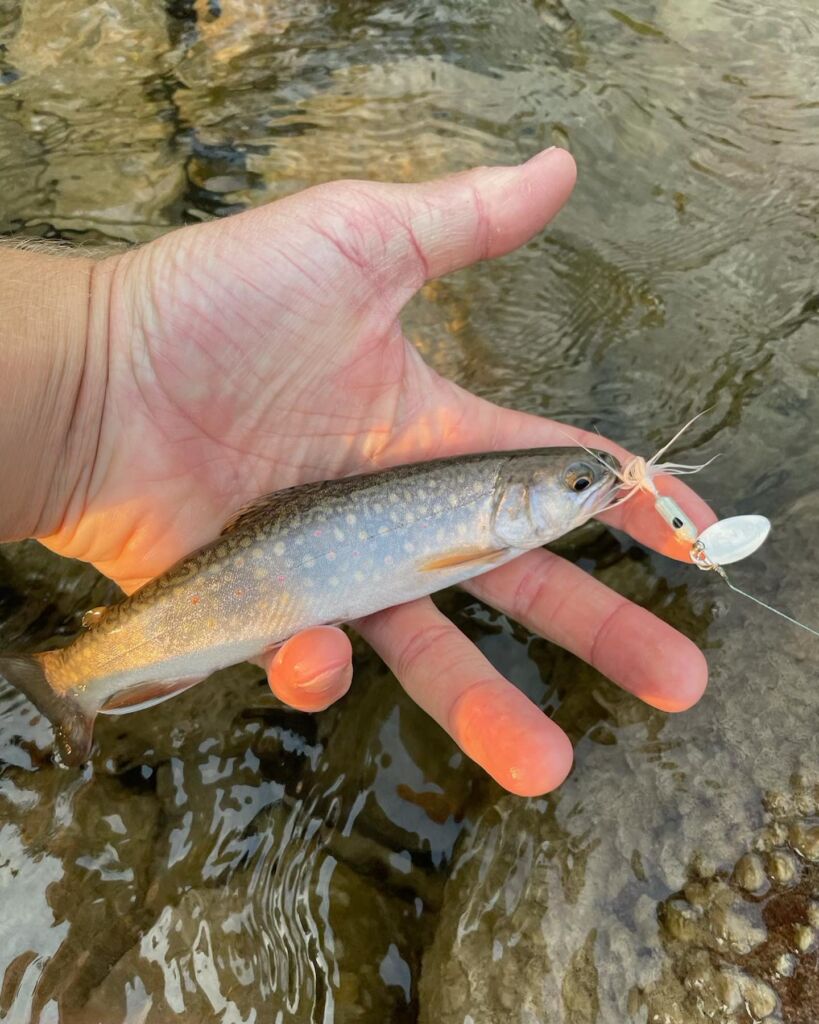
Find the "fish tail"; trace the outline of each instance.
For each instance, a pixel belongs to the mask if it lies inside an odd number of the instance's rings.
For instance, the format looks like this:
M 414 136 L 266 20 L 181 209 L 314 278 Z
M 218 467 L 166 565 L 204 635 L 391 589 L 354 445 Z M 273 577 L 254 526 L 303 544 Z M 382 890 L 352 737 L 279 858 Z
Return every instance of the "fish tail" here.
M 88 759 L 92 747 L 94 716 L 89 714 L 72 695 L 59 693 L 48 680 L 48 660 L 55 652 L 47 651 L 33 655 L 17 654 L 0 654 L 0 675 L 24 694 L 53 725 L 57 752 L 61 761 L 67 766 L 78 766 Z

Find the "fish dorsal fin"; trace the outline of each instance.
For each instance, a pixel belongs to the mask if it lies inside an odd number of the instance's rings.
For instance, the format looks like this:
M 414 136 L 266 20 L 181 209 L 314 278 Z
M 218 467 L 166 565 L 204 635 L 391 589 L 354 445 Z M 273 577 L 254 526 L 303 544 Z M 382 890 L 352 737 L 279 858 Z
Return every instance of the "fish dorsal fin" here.
M 109 610 L 108 606 L 99 606 L 88 610 L 83 614 L 81 622 L 82 626 L 87 629 L 91 629 L 99 624 L 107 614 Z
M 266 521 L 276 514 L 283 514 L 289 507 L 294 510 L 301 509 L 313 499 L 321 494 L 332 490 L 334 485 L 343 485 L 347 482 L 343 479 L 338 481 L 318 481 L 299 485 L 262 495 L 242 505 L 231 514 L 220 531 L 220 537 L 241 527 L 252 527 L 254 523 Z
M 261 496 L 246 503 L 235 510 L 225 522 L 220 532 L 220 537 L 237 529 L 236 527 L 249 525 L 256 520 L 269 513 L 272 504 L 280 492 L 273 492 Z

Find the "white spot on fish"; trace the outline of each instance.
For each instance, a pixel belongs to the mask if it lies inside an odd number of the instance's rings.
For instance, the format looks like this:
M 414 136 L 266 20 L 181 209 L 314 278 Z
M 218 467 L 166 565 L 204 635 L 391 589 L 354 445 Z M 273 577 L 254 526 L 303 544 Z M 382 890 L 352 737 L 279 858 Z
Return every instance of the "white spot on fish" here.
M 383 504 L 379 502 L 374 502 L 373 507 L 374 512 L 378 513 L 382 513 L 384 509 Z
M 336 552 L 331 550 L 327 552 L 325 556 L 328 561 L 332 561 L 335 560 L 336 556 Z
M 242 567 L 245 565 L 245 561 L 244 557 L 240 556 L 236 556 L 234 560 L 234 565 L 237 567 Z
M 339 578 L 335 576 L 331 576 L 329 580 L 329 584 L 333 587 L 337 587 L 339 583 Z
M 268 570 L 263 567 L 257 567 L 254 571 L 255 578 L 260 580 L 268 577 Z
M 394 563 L 394 559 L 392 555 L 386 555 L 384 559 L 384 563 L 387 565 L 393 565 Z
M 285 546 L 283 542 L 279 541 L 274 544 L 273 550 L 275 555 L 280 556 L 285 552 Z
M 310 568 L 314 567 L 315 563 L 315 558 L 309 556 L 304 562 L 305 568 Z
M 415 549 L 415 545 L 411 542 L 407 541 L 404 545 L 404 551 L 408 553 L 413 553 Z
M 348 513 L 346 516 L 346 521 L 349 525 L 353 525 L 356 523 L 357 519 L 356 515 L 352 513 Z
M 390 503 L 395 504 L 399 503 L 400 499 L 398 494 L 392 491 L 389 495 L 389 499 Z
M 457 506 L 458 502 L 458 498 L 455 493 L 451 493 L 448 497 L 448 502 L 451 507 Z
M 343 532 L 337 527 L 333 529 L 334 538 L 339 541 L 343 541 L 344 537 Z
M 365 578 L 364 573 L 360 571 L 354 571 L 354 577 L 355 581 L 359 583 L 363 582 Z
M 383 536 L 389 533 L 389 528 L 385 525 L 381 525 L 378 530 L 378 533 Z
M 407 511 L 405 514 L 405 522 L 408 524 L 413 524 L 415 521 L 415 514 L 411 511 Z

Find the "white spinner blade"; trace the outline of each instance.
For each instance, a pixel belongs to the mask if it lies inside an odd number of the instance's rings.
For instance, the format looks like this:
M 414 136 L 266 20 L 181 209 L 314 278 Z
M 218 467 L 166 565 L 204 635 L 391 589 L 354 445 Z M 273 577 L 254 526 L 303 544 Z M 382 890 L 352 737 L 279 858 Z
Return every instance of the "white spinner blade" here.
M 771 523 L 765 516 L 751 514 L 731 517 L 719 521 L 706 528 L 697 538 L 709 561 L 717 565 L 725 565 L 742 560 L 752 554 L 764 543 L 771 529 Z

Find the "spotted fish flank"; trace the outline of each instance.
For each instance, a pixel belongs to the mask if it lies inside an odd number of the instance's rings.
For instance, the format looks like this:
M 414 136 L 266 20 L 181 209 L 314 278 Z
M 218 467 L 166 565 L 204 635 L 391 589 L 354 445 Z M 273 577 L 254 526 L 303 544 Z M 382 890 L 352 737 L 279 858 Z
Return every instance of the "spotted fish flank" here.
M 26 693 L 55 726 L 64 761 L 80 764 L 90 752 L 94 717 L 99 713 L 122 713 L 153 704 L 191 686 L 217 670 L 258 655 L 308 627 L 351 620 L 461 582 L 566 533 L 605 507 L 618 484 L 615 459 L 601 452 L 590 457 L 574 448 L 552 448 L 462 456 L 393 468 L 377 473 L 303 485 L 258 498 L 233 515 L 215 541 L 192 553 L 119 604 L 87 613 L 84 631 L 66 648 L 34 654 L 0 656 L 0 673 Z

